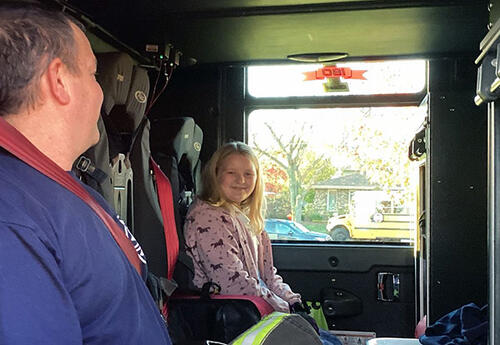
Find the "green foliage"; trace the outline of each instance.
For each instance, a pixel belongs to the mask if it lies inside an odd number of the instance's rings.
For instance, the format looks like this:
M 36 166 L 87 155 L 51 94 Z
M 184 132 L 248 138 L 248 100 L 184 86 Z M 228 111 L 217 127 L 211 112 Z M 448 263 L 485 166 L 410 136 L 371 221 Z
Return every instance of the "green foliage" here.
M 331 212 L 328 211 L 326 207 L 326 197 L 325 193 L 314 193 L 315 196 L 318 195 L 323 197 L 316 197 L 312 200 L 304 205 L 303 219 L 306 221 L 327 221 L 330 216 L 331 216 Z
M 278 134 L 269 124 L 265 123 L 268 130 L 275 143 L 274 148 L 263 150 L 254 140 L 255 150 L 260 156 L 261 161 L 265 171 L 285 171 L 288 178 L 289 204 L 294 220 L 300 221 L 302 217 L 302 211 L 304 204 L 304 199 L 311 185 L 328 178 L 334 174 L 336 169 L 332 164 L 330 159 L 309 149 L 308 138 L 313 135 L 310 131 L 306 134 L 305 125 L 302 125 L 301 129 L 291 134 Z M 270 180 L 273 185 L 277 185 L 280 179 L 275 176 L 271 176 Z
M 304 197 L 304 201 L 307 203 L 311 203 L 314 202 L 315 194 L 316 194 L 315 190 L 312 189 L 307 191 Z
M 371 108 L 365 108 L 363 112 L 362 122 L 352 125 L 346 132 L 343 143 L 340 147 L 341 152 L 351 159 L 352 168 L 360 171 L 374 184 L 379 186 L 390 195 L 393 195 L 394 201 L 404 204 L 410 201 L 414 201 L 414 192 L 410 187 L 410 178 L 412 166 L 410 161 L 407 157 L 409 138 L 402 138 L 398 141 L 386 134 L 385 129 L 380 124 L 384 115 L 373 111 Z M 402 115 L 400 120 L 406 120 L 411 123 L 410 118 L 417 116 L 417 113 L 405 112 L 404 119 Z M 405 190 L 402 196 L 401 189 Z
M 291 212 L 290 206 L 288 198 L 288 193 L 279 193 L 274 196 L 266 198 L 267 207 L 266 212 L 266 218 L 271 218 L 286 219 Z

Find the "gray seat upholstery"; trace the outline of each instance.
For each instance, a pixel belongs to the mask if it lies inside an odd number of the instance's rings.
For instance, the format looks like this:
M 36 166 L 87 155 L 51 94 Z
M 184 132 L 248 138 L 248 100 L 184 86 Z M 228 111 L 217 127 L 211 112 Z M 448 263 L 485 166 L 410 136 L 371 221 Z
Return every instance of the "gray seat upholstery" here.
M 111 163 L 116 154 L 110 153 L 110 149 L 108 131 L 106 127 L 107 119 L 114 110 L 125 106 L 131 83 L 133 67 L 133 61 L 128 55 L 120 53 L 108 53 L 106 54 L 98 54 L 96 57 L 98 61 L 98 72 L 97 79 L 103 91 L 104 97 L 103 104 L 101 108 L 101 115 L 98 121 L 98 126 L 100 133 L 100 138 L 98 143 L 85 152 L 82 156 L 87 158 L 92 162 L 93 166 L 103 172 L 107 176 L 102 180 L 98 181 L 90 173 L 75 170 L 84 183 L 88 184 L 100 193 L 110 204 L 114 206 L 121 217 L 126 220 L 127 214 L 120 214 L 123 211 L 116 207 L 115 202 L 116 198 L 113 186 L 113 171 Z

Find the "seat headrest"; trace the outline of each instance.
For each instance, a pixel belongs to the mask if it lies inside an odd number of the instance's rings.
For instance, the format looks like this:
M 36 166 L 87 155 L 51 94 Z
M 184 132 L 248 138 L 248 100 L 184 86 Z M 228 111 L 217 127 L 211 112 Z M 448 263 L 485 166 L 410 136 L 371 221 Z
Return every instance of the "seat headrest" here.
M 203 141 L 203 132 L 201 128 L 196 124 L 195 124 L 193 136 L 193 140 L 192 147 L 187 153 L 187 158 L 191 167 L 191 170 L 193 170 L 197 163 L 199 159 L 200 154 Z
M 130 91 L 127 100 L 126 109 L 127 117 L 129 117 L 131 127 L 124 130 L 131 133 L 132 133 L 136 130 L 143 118 L 146 109 L 150 87 L 150 83 L 148 74 L 146 70 L 138 66 L 134 66 Z
M 109 114 L 109 120 L 112 124 L 113 130 L 115 133 L 120 135 L 127 134 L 133 134 L 139 125 L 144 115 L 146 109 L 150 85 L 147 71 L 139 66 L 133 66 L 130 87 L 127 91 L 127 96 L 125 104 L 123 106 L 117 105 Z
M 159 119 L 154 121 L 151 126 L 151 149 L 153 153 L 159 152 L 175 156 L 178 162 L 180 161 L 183 155 L 188 153 L 193 146 L 193 136 L 195 123 L 193 119 L 189 117 L 184 117 L 178 118 Z
M 114 52 L 108 53 L 97 54 L 98 68 L 97 80 L 101 86 L 104 96 L 102 108 L 104 114 L 109 115 L 115 105 L 125 105 L 130 88 L 131 83 L 133 66 L 134 64 L 132 58 L 128 55 L 124 53 L 119 53 Z

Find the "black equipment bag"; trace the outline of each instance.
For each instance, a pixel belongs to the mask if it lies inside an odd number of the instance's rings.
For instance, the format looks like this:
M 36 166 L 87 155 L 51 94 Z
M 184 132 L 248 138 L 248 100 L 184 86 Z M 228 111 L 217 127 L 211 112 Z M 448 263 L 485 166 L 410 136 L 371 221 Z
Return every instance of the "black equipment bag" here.
M 199 341 L 208 339 L 226 343 L 228 343 L 242 333 L 261 320 L 261 314 L 258 309 L 250 300 L 191 298 L 183 298 L 181 299 L 171 298 L 169 302 L 169 317 L 168 322 L 170 335 L 174 344 L 182 343 L 188 340 L 192 340 Z

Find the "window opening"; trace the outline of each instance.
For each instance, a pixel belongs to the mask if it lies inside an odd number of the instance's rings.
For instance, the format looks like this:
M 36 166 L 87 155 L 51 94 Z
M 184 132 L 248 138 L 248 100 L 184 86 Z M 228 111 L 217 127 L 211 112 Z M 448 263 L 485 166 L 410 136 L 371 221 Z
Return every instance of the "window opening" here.
M 416 204 L 418 185 L 418 162 L 408 160 L 408 146 L 415 133 L 421 128 L 427 113 L 426 107 L 409 106 L 334 108 L 282 108 L 278 109 L 258 109 L 251 112 L 248 118 L 248 141 L 260 157 L 265 179 L 267 207 L 265 228 L 272 240 L 303 241 L 358 241 L 404 243 L 411 243 L 415 240 L 416 218 Z M 397 75 L 393 73 L 378 81 L 379 85 L 415 85 L 404 72 Z M 255 71 L 262 76 L 263 66 L 248 68 L 248 82 L 257 85 Z M 420 92 L 425 85 L 425 68 L 420 71 L 419 87 L 413 86 L 414 92 Z M 418 61 L 414 70 L 426 65 L 424 61 Z M 392 82 L 390 78 L 400 78 L 404 81 Z M 265 74 L 272 75 L 270 66 L 265 66 L 268 70 Z M 363 68 L 355 64 L 350 64 L 351 68 Z M 301 68 L 311 70 L 311 64 Z M 273 66 L 280 69 L 284 66 Z

